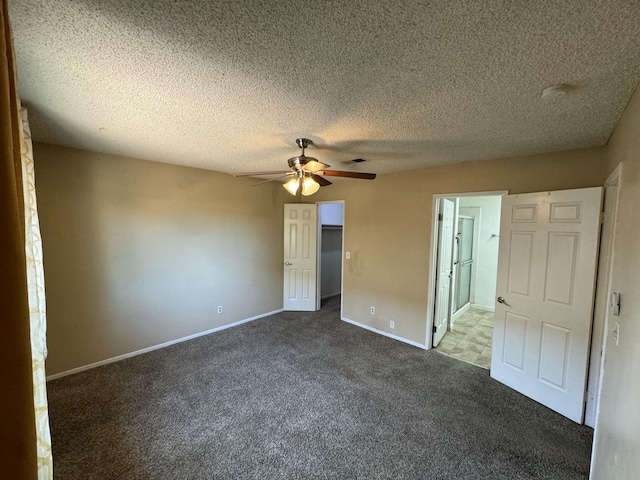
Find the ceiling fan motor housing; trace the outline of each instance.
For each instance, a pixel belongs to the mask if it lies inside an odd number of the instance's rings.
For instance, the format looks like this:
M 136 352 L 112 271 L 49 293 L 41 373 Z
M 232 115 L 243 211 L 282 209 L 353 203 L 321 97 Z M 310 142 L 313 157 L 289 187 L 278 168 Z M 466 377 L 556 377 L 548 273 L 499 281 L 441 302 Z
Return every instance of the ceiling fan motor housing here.
M 317 163 L 317 159 L 303 155 L 298 155 L 300 156 L 293 157 L 288 160 L 288 163 L 289 167 L 295 170 L 300 170 L 303 166 L 312 161 L 316 161 Z

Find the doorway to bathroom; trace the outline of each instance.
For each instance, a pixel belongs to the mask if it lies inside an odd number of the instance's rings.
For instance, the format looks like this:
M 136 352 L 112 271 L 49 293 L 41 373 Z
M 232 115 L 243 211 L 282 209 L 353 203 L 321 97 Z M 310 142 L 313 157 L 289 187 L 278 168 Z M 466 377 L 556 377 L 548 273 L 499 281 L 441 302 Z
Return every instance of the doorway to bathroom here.
M 491 353 L 493 329 L 493 316 L 496 288 L 501 203 L 502 197 L 501 192 L 492 192 L 487 194 L 481 194 L 442 196 L 436 199 L 439 210 L 444 213 L 438 216 L 437 230 L 443 234 L 437 234 L 437 275 L 441 280 L 439 286 L 450 285 L 436 290 L 436 310 L 432 346 L 442 353 L 488 369 L 491 363 Z

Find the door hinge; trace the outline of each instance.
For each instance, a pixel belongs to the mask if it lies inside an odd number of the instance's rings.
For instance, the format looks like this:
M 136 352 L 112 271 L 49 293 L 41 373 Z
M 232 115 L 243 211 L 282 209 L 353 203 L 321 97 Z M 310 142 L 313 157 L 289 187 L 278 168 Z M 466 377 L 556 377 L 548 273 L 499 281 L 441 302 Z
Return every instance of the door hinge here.
M 437 327 L 434 323 L 433 328 L 433 333 L 436 333 L 437 331 Z
M 438 221 L 443 221 L 443 215 L 444 214 L 440 213 L 438 215 Z
M 605 223 L 606 219 L 606 212 L 601 212 L 600 215 L 600 223 L 603 224 Z

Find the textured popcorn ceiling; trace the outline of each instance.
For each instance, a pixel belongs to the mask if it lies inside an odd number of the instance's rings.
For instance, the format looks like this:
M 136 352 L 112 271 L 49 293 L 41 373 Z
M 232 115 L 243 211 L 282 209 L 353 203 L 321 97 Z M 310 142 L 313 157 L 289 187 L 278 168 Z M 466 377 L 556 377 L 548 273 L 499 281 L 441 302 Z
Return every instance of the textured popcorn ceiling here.
M 143 0 L 10 0 L 21 97 L 29 110 L 33 133 L 36 141 L 227 172 L 284 169 L 288 158 L 299 153 L 294 140 L 304 135 L 317 144 L 306 152 L 338 169 L 383 173 L 478 159 L 512 156 L 605 145 L 640 78 L 640 1 L 602 0 L 363 1 L 353 0 L 318 1 L 238 0 L 229 1 Z M 541 99 L 543 88 L 560 82 L 573 86 L 562 98 Z M 339 162 L 360 157 L 368 162 L 346 166 Z

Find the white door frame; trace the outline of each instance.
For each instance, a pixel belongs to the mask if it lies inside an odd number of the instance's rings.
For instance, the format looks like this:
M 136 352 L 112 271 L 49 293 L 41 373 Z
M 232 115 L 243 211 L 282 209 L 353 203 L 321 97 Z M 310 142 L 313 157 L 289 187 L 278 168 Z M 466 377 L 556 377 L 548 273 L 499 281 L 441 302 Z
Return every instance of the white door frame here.
M 608 240 L 608 252 L 601 251 L 600 255 L 606 255 L 605 259 L 599 258 L 599 266 L 604 265 L 606 270 L 602 272 L 598 271 L 597 282 L 596 286 L 594 315 L 592 329 L 592 339 L 589 365 L 587 401 L 585 411 L 585 424 L 595 429 L 593 445 L 596 445 L 596 437 L 598 433 L 596 427 L 599 410 L 603 371 L 607 340 L 610 329 L 608 325 L 610 310 L 608 305 L 611 292 L 612 267 L 615 254 L 615 231 L 616 227 L 620 187 L 624 163 L 620 163 L 604 183 L 605 189 L 605 202 L 607 193 L 607 187 L 618 187 L 613 200 L 612 212 L 613 216 L 609 219 L 610 225 L 608 232 L 608 239 L 601 238 L 601 246 Z M 591 398 L 589 394 L 592 388 L 596 391 L 595 398 Z
M 429 272 L 427 298 L 426 336 L 424 344 L 427 350 L 432 349 L 433 333 L 436 278 L 438 231 L 438 209 L 439 199 L 443 198 L 466 197 L 495 196 L 503 196 L 509 194 L 508 190 L 502 190 L 498 191 L 470 192 L 439 194 L 433 195 L 432 206 L 431 240 L 429 262 Z
M 342 238 L 341 267 L 341 279 L 340 292 L 341 298 L 340 315 L 342 315 L 344 297 L 343 293 L 344 283 L 345 244 L 344 240 L 345 230 L 345 200 L 338 200 L 334 201 L 326 201 L 316 202 L 317 211 L 320 212 L 320 206 L 324 204 L 342 204 L 342 230 L 341 234 Z M 322 224 L 321 213 L 317 217 L 317 259 L 316 282 L 316 310 L 320 310 L 321 306 L 321 263 L 322 241 Z

